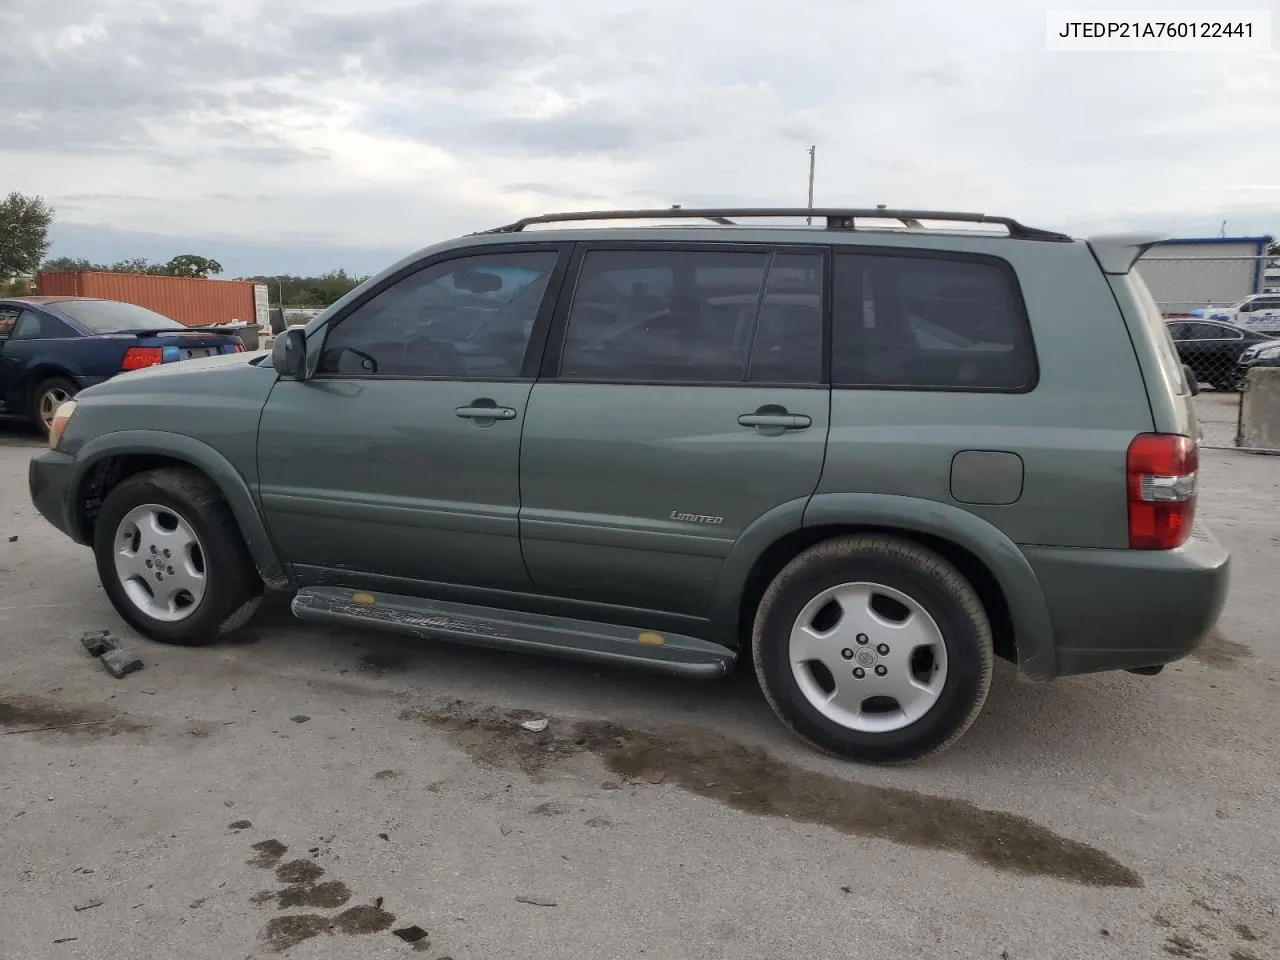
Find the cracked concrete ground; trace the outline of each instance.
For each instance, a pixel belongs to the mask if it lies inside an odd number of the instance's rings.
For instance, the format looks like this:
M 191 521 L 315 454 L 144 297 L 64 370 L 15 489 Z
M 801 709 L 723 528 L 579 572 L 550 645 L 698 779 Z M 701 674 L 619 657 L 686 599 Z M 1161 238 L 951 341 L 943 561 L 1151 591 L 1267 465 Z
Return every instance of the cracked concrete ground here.
M 1233 588 L 1218 632 L 1203 652 L 1151 679 L 1122 674 L 1030 685 L 1001 669 L 982 717 L 954 749 L 920 766 L 884 770 L 846 765 L 812 753 L 774 721 L 746 672 L 720 683 L 684 681 L 304 625 L 274 601 L 236 642 L 203 649 L 164 648 L 129 636 L 99 589 L 91 557 L 41 521 L 27 501 L 26 462 L 40 448 L 28 433 L 0 428 L 0 761 L 0 958 L 382 958 L 614 958 L 947 957 L 1039 960 L 1176 956 L 1226 960 L 1280 958 L 1280 804 L 1276 803 L 1280 730 L 1280 459 L 1207 450 L 1201 512 L 1234 554 Z M 79 646 L 82 631 L 107 627 L 123 638 L 146 669 L 115 681 Z M 1201 397 L 1211 439 L 1227 436 L 1227 400 Z M 532 716 L 551 719 L 539 734 L 518 727 Z

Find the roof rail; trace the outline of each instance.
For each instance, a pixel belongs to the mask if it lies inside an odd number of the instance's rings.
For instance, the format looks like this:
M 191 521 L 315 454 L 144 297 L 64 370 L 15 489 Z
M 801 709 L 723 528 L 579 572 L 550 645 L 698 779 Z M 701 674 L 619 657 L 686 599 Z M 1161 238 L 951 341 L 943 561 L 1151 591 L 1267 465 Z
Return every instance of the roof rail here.
M 607 220 L 688 219 L 707 220 L 721 225 L 734 226 L 741 219 L 786 217 L 825 218 L 827 230 L 856 231 L 855 219 L 889 219 L 901 221 L 907 229 L 923 229 L 918 221 L 925 220 L 1002 225 L 1006 228 L 1010 238 L 1047 241 L 1071 241 L 1070 237 L 1064 234 L 1027 226 L 1012 218 L 975 213 L 877 208 L 684 208 L 679 206 L 665 209 L 571 211 L 527 217 L 506 225 L 480 232 L 486 234 L 519 233 L 530 225 L 579 221 Z

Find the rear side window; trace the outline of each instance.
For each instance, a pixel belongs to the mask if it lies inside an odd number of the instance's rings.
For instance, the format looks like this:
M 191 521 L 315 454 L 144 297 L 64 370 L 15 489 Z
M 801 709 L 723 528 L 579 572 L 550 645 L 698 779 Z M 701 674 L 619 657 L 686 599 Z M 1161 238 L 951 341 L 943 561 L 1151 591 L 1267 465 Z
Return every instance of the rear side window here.
M 1159 307 L 1145 282 L 1137 270 L 1131 270 L 1125 276 L 1116 278 L 1115 282 L 1126 287 L 1135 300 L 1145 322 L 1151 332 L 1160 371 L 1170 391 L 1181 396 L 1190 392 L 1185 376 L 1183 365 L 1173 341 L 1174 337 L 1169 324 L 1164 321 Z M 1180 339 L 1190 339 L 1192 328 L 1200 325 L 1188 321 L 1179 331 Z
M 823 260 L 819 254 L 693 250 L 590 250 L 584 257 L 569 312 L 559 371 L 559 379 L 660 383 L 817 383 L 821 381 Z
M 832 322 L 832 379 L 835 386 L 1019 392 L 1033 388 L 1038 373 L 1026 312 L 1011 267 L 994 260 L 945 257 L 840 253 L 835 257 Z

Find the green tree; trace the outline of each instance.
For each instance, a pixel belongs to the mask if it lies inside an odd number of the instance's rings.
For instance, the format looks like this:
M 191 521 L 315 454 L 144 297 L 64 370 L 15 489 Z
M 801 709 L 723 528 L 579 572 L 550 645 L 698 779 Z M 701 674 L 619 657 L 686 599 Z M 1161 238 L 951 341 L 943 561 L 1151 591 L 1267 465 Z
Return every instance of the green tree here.
M 42 197 L 24 195 L 15 191 L 10 193 L 0 204 L 0 279 L 36 273 L 49 248 L 48 230 L 54 219 L 54 210 Z
M 143 257 L 137 257 L 118 261 L 105 268 L 108 272 L 139 274 L 152 274 L 162 272 L 159 264 L 153 264 Z
M 219 274 L 223 272 L 222 266 L 215 260 L 192 254 L 182 254 L 172 258 L 162 269 L 165 274 L 173 276 L 186 277 L 207 278 L 212 274 Z
M 103 265 L 96 265 L 83 258 L 74 258 L 65 256 L 45 260 L 40 269 L 47 272 L 64 271 L 99 271 L 108 269 Z

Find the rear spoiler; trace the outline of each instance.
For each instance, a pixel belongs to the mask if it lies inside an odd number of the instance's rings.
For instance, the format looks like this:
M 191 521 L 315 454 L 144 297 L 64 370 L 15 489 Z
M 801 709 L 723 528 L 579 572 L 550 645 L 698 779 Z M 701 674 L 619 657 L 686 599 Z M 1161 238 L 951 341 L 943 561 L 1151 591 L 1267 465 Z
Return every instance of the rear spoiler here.
M 1153 246 L 1167 239 L 1167 233 L 1135 233 L 1109 234 L 1090 237 L 1086 241 L 1097 261 L 1105 273 L 1115 275 L 1123 275 L 1129 273 L 1138 260 Z
M 237 335 L 239 331 L 244 329 L 249 325 L 241 323 L 242 324 L 232 324 L 214 325 L 202 327 L 190 327 L 182 329 L 166 328 L 156 328 L 121 331 L 138 337 L 171 335 L 176 336 L 220 334 Z

